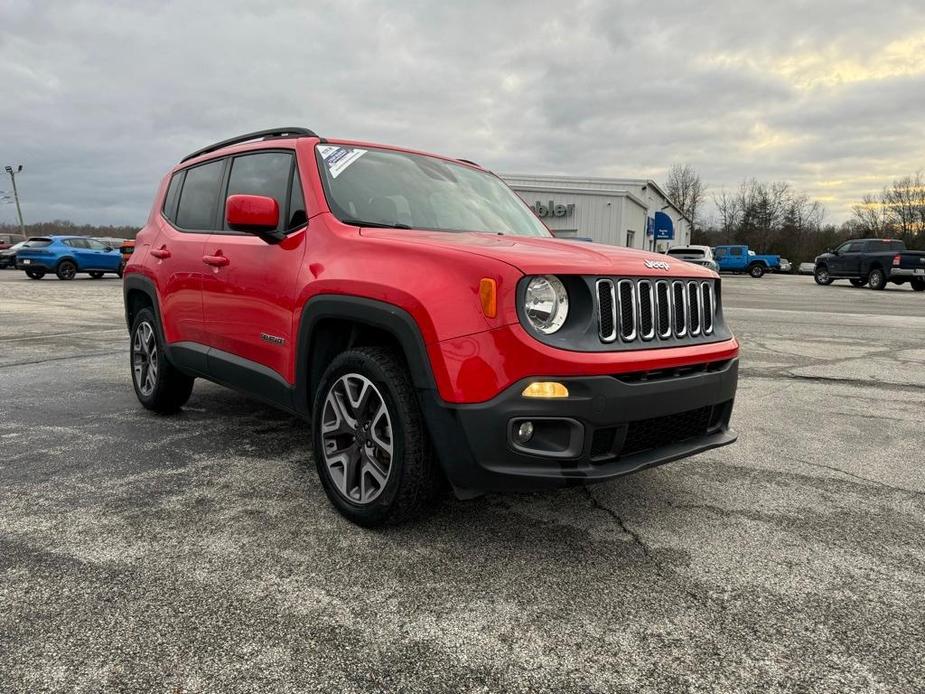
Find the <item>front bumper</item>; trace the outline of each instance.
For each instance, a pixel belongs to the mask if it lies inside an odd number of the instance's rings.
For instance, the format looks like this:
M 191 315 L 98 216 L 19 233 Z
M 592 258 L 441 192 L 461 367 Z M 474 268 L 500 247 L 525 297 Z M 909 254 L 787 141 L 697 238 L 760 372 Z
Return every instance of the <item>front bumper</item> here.
M 425 395 L 424 409 L 438 456 L 457 495 L 464 498 L 488 491 L 524 491 L 602 481 L 735 442 L 736 435 L 728 428 L 737 384 L 738 358 L 644 373 L 543 379 L 560 381 L 570 390 L 568 399 L 529 399 L 521 396 L 524 387 L 537 378 L 523 379 L 488 402 L 470 405 L 440 403 L 433 395 Z M 548 435 L 524 446 L 516 443 L 515 428 L 526 420 L 536 425 L 538 432 L 546 431 Z M 529 446 L 544 446 L 541 452 Z

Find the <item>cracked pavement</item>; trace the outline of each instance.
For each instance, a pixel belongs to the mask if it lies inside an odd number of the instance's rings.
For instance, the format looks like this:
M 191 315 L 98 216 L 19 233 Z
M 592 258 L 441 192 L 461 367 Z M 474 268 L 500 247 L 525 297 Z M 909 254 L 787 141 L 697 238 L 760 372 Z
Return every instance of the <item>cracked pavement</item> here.
M 198 381 L 188 406 L 179 417 L 159 418 L 139 408 L 131 388 L 119 280 L 29 281 L 19 272 L 0 273 L 0 691 L 268 691 L 576 692 L 923 691 L 925 682 L 925 296 L 892 286 L 882 293 L 845 286 L 818 287 L 807 277 L 723 278 L 727 318 L 742 343 L 742 375 L 732 424 L 741 436 L 735 445 L 587 489 L 442 502 L 432 516 L 416 524 L 375 532 L 351 526 L 329 508 L 312 467 L 305 424 L 217 386 Z

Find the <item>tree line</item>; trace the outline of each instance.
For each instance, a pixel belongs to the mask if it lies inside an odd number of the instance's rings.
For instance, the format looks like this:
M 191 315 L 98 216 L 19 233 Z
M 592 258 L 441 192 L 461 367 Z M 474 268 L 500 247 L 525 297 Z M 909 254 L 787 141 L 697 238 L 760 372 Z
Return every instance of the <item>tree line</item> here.
M 67 220 L 56 220 L 49 222 L 41 222 L 24 225 L 26 237 L 57 235 L 68 235 L 133 239 L 140 229 L 134 226 L 79 225 Z M 18 224 L 0 223 L 0 233 L 20 235 L 20 228 Z
M 764 181 L 754 178 L 745 179 L 735 190 L 721 189 L 710 194 L 715 212 L 706 220 L 702 220 L 701 210 L 707 199 L 707 188 L 691 165 L 683 164 L 670 168 L 665 184 L 666 192 L 684 213 L 695 222 L 691 243 L 714 246 L 720 244 L 745 244 L 759 252 L 775 253 L 787 258 L 793 263 L 810 262 L 825 250 L 851 238 L 878 237 L 902 239 L 910 248 L 925 249 L 925 176 L 921 172 L 897 179 L 877 194 L 865 195 L 853 209 L 852 218 L 839 225 L 824 223 L 825 210 L 822 204 L 783 181 Z

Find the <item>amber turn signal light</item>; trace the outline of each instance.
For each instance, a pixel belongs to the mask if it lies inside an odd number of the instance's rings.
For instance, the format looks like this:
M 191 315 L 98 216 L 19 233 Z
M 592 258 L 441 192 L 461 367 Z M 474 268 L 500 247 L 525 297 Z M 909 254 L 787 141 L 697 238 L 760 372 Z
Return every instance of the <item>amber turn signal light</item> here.
M 497 315 L 497 284 L 495 280 L 490 278 L 482 278 L 479 287 L 479 292 L 482 309 L 485 316 L 489 318 L 495 318 Z
M 558 382 L 533 382 L 526 387 L 522 392 L 522 396 L 528 398 L 566 398 L 570 395 L 566 386 Z

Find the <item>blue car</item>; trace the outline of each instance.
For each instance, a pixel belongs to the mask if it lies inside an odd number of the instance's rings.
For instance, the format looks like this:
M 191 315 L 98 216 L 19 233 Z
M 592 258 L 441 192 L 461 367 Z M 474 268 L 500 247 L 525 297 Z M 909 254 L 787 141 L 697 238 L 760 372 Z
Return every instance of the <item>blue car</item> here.
M 16 250 L 16 268 L 24 271 L 31 279 L 40 279 L 49 272 L 54 272 L 61 280 L 71 280 L 79 273 L 88 273 L 93 279 L 100 279 L 106 272 L 122 276 L 122 259 L 120 251 L 109 246 L 95 239 L 79 236 L 50 236 L 31 238 L 25 247 Z

